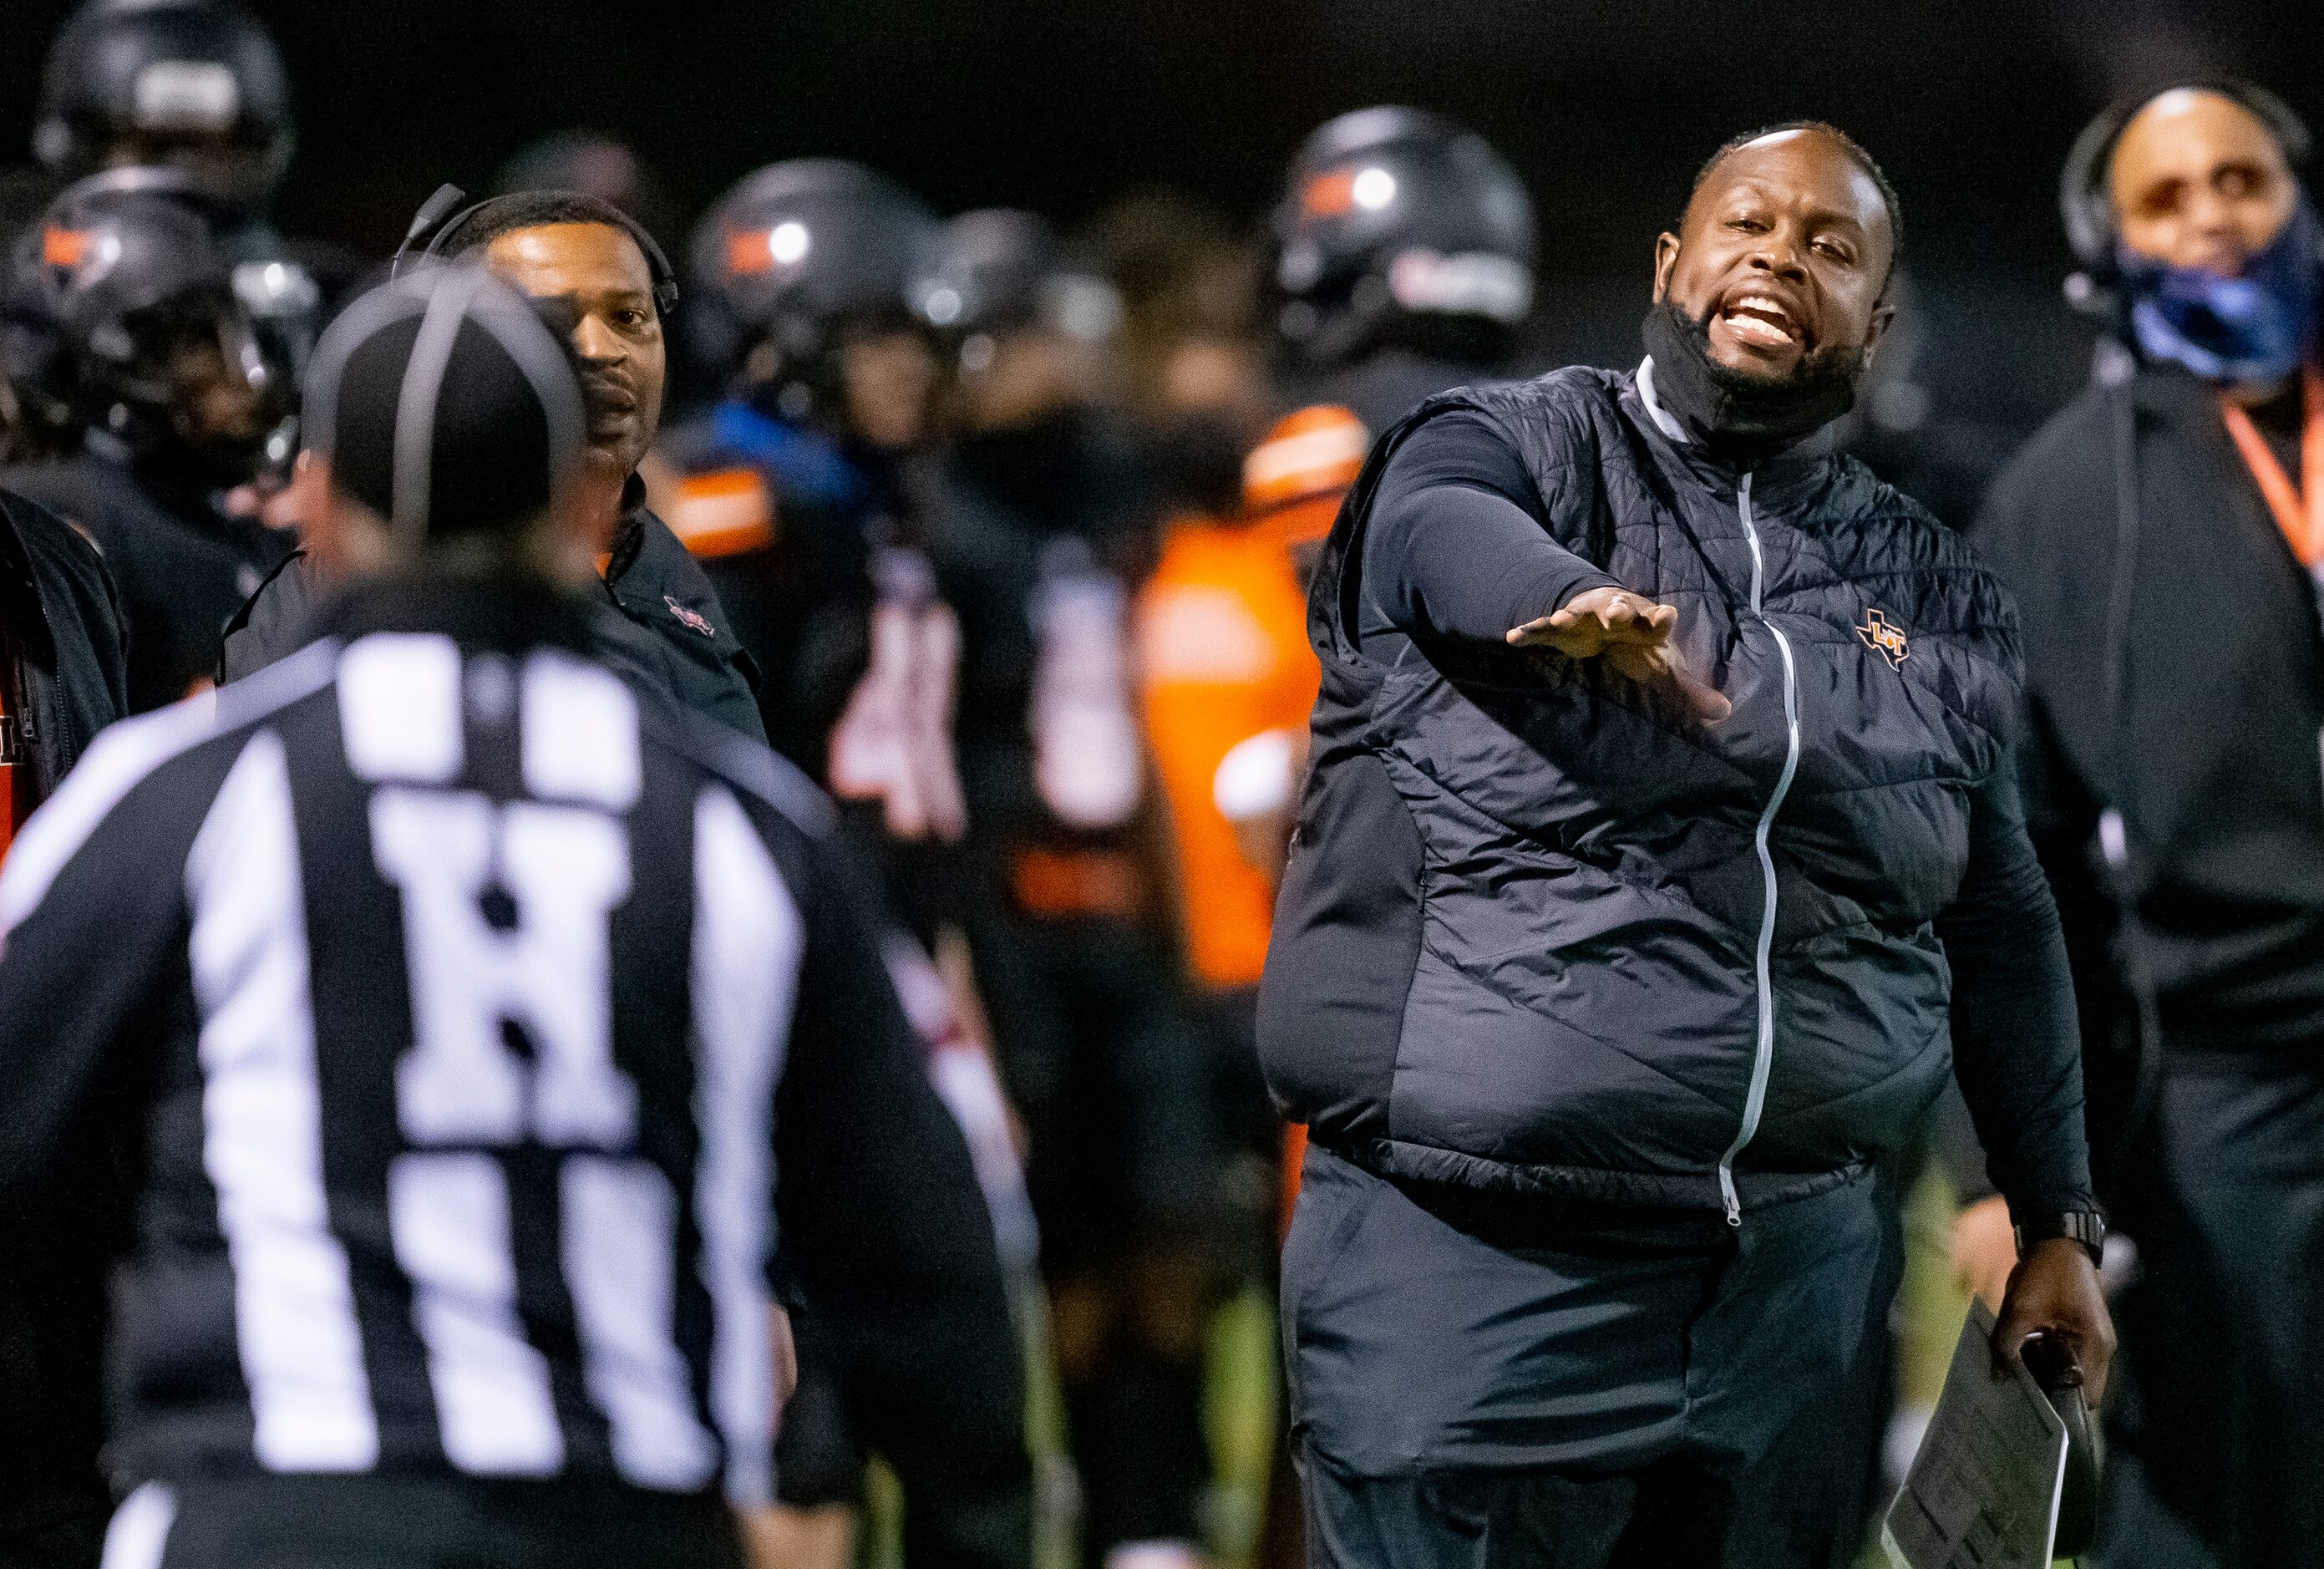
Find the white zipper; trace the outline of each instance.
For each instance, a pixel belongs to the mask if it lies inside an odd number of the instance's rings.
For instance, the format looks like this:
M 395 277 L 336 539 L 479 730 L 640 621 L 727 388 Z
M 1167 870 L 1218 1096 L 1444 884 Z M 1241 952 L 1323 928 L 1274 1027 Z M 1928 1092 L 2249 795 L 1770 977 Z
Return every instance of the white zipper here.
M 1789 641 L 1763 611 L 1765 563 L 1751 503 L 1751 475 L 1746 471 L 1738 480 L 1738 508 L 1752 558 L 1750 611 L 1775 638 L 1784 666 L 1784 700 L 1787 735 L 1785 761 L 1775 788 L 1759 817 L 1754 842 L 1763 872 L 1764 908 L 1754 962 L 1757 995 L 1757 1023 L 1753 1070 L 1737 1136 L 1721 1158 L 1717 1173 L 1729 1225 L 1741 1225 L 1741 1210 L 1732 1164 L 1755 1137 L 1763 1112 L 1773 1062 L 1775 1020 L 1770 957 L 1776 920 L 1777 880 L 1769 844 L 1771 827 L 1796 773 L 1801 746 L 1796 669 Z

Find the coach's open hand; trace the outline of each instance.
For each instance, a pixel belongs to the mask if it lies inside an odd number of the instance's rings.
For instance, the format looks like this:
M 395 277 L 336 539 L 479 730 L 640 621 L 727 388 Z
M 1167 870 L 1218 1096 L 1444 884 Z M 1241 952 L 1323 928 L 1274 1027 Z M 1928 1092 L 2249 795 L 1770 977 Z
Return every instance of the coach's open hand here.
M 2054 1338 L 2071 1351 L 2082 1372 L 2086 1401 L 2094 1411 L 2103 1398 L 2116 1339 L 2098 1275 L 2087 1251 L 2071 1239 L 2051 1238 L 2034 1243 L 2012 1274 L 1993 1340 L 1997 1360 L 2014 1365 L 2021 1360 L 2024 1342 L 2036 1333 Z
M 1513 646 L 1550 648 L 1574 659 L 1605 657 L 1618 673 L 1636 681 L 1663 688 L 1704 722 L 1716 723 L 1732 712 L 1729 701 L 1689 671 L 1670 639 L 1677 620 L 1677 609 L 1614 587 L 1598 587 L 1579 594 L 1555 613 L 1509 630 L 1505 640 Z

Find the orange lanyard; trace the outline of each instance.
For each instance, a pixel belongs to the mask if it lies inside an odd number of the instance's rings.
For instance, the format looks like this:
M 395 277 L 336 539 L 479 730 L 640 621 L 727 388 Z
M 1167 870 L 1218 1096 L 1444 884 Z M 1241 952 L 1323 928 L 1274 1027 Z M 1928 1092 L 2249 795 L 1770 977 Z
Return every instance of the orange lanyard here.
M 2226 425 L 2297 560 L 2324 585 L 2324 374 L 2312 360 L 2303 366 L 2302 485 L 2297 489 L 2243 407 L 2223 398 L 2222 406 Z

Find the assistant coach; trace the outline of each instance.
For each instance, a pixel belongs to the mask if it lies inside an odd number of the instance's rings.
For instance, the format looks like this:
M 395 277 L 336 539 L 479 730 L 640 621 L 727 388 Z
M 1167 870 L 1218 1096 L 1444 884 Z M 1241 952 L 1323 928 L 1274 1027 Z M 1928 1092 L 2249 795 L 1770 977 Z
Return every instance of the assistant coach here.
M 2113 1339 L 2099 1294 L 2073 1008 L 2055 909 L 2027 840 L 2006 759 L 2021 675 L 2015 616 L 1999 584 L 1921 507 L 1812 439 L 1847 408 L 1885 325 L 1899 232 L 1895 196 L 1871 158 L 1831 127 L 1797 124 L 1729 143 L 1701 172 L 1679 232 L 1658 238 L 1645 362 L 1630 375 L 1582 369 L 1434 398 L 1383 437 L 1328 541 L 1309 615 L 1323 671 L 1308 780 L 1261 996 L 1260 1049 L 1277 1101 L 1314 1133 L 1284 1268 L 1285 1328 L 1314 1562 L 1333 1565 L 1827 1564 L 1855 1553 L 1899 1250 L 1884 1167 L 1955 1070 L 2025 1243 L 1996 1351 L 2055 1334 L 2100 1388 Z

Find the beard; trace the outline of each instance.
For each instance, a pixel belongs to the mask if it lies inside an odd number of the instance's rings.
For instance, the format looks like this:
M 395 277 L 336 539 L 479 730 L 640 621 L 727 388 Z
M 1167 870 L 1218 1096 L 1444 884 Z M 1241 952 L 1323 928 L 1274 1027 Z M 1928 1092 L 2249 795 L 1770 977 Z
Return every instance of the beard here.
M 1773 456 L 1805 438 L 1853 408 L 1856 385 L 1864 372 L 1865 354 L 1860 344 L 1819 344 L 1785 372 L 1773 377 L 1738 370 L 1717 360 L 1710 351 L 1709 313 L 1697 319 L 1666 300 L 1650 306 L 1642 334 L 1654 362 L 1655 390 L 1661 401 L 1691 437 L 1721 457 L 1747 460 Z

